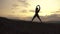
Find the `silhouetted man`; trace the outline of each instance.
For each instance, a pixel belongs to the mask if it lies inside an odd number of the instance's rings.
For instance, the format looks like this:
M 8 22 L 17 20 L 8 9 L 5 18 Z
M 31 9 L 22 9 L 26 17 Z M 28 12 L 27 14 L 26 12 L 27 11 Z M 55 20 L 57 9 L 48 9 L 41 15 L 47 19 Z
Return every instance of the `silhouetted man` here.
M 38 13 L 40 10 L 40 5 L 37 5 L 35 10 L 35 14 L 32 20 L 33 21 L 36 16 L 40 21 L 42 23 L 41 19 L 39 17 Z M 39 7 L 39 8 L 38 9 L 38 7 Z

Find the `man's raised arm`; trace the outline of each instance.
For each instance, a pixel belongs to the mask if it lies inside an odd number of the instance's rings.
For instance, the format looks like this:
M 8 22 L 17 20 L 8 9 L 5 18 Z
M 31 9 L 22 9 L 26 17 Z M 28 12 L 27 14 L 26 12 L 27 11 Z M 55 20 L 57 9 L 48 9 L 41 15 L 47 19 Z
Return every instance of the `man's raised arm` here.
M 38 11 L 39 10 L 40 11 L 40 5 L 37 5 L 37 7 L 39 7 Z

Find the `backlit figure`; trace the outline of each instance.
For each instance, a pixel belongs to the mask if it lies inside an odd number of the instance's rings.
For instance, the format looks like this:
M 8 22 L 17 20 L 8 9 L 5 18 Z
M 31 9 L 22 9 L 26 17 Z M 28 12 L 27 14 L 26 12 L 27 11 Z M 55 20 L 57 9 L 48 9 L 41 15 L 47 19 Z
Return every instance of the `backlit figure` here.
M 37 5 L 35 10 L 35 14 L 32 20 L 33 21 L 36 16 L 40 21 L 42 24 L 42 22 L 38 14 L 40 10 L 40 5 Z M 39 7 L 39 8 L 38 9 L 38 7 Z

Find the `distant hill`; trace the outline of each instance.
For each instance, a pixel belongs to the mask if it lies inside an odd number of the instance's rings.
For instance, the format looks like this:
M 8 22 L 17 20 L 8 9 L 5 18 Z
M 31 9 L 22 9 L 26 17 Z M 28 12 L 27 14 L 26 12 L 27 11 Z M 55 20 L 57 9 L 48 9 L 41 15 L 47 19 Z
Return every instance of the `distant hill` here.
M 25 23 L 30 22 L 32 21 L 26 21 L 15 19 L 9 19 L 5 17 L 0 17 L 0 23 L 20 23 L 23 22 L 21 23 L 27 22 Z
M 4 17 L 0 17 L 0 32 L 3 34 L 60 34 L 60 23 L 41 23 L 33 22 L 33 23 L 30 21 L 17 20 L 13 19 L 9 19 Z

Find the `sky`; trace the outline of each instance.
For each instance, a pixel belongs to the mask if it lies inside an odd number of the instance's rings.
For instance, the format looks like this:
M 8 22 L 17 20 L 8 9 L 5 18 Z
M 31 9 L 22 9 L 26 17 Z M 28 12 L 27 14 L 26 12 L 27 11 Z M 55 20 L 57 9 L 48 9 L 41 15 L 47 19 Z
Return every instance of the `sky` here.
M 40 5 L 41 9 L 39 13 L 40 18 L 41 16 L 42 21 L 59 21 L 60 19 L 60 0 L 0 0 L 0 17 L 5 17 L 14 19 L 27 20 L 27 21 L 30 20 L 30 22 L 33 17 L 35 13 L 35 9 L 37 5 Z M 38 19 L 36 20 L 35 18 L 35 21 L 38 21 Z

